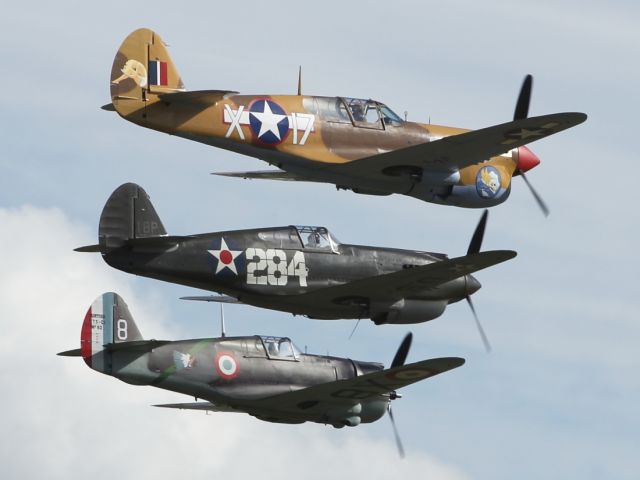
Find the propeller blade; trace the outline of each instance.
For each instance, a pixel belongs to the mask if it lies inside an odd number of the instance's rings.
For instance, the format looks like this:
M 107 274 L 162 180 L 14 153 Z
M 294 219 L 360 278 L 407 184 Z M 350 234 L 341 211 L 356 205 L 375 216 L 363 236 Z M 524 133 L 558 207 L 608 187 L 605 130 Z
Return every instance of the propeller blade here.
M 491 350 L 491 346 L 485 333 L 482 327 L 473 304 L 470 296 L 467 295 L 466 298 L 468 304 L 472 311 L 475 321 L 477 327 L 479 332 L 485 348 L 488 354 Z
M 359 317 L 350 335 L 349 334 L 349 339 L 350 341 L 357 328 L 359 324 L 361 319 Z
M 528 117 L 528 113 L 531 95 L 533 79 L 532 75 L 528 74 L 525 78 L 522 85 L 516 105 L 516 108 L 514 114 L 514 120 L 524 119 Z M 547 206 L 540 196 L 527 179 L 525 173 L 521 168 L 518 172 L 525 182 L 545 216 L 548 216 L 550 212 Z
M 412 339 L 412 334 L 410 331 L 405 337 L 402 342 L 392 361 L 390 368 L 393 368 L 404 365 L 407 356 L 411 345 Z
M 527 118 L 528 114 L 529 107 L 531 95 L 533 78 L 529 73 L 525 78 L 522 85 L 518 98 L 514 114 L 514 120 L 518 120 Z
M 546 218 L 550 213 L 549 209 L 541 197 L 533 187 L 522 170 L 519 170 L 519 174 L 523 179 L 542 211 Z
M 404 450 L 395 422 L 391 407 L 391 406 L 390 402 L 387 407 L 387 409 L 394 433 L 395 438 L 400 457 L 405 459 L 405 454 Z
M 485 209 L 477 226 L 475 230 L 471 240 L 468 248 L 467 255 L 478 253 L 480 252 L 486 225 L 488 216 L 488 209 Z

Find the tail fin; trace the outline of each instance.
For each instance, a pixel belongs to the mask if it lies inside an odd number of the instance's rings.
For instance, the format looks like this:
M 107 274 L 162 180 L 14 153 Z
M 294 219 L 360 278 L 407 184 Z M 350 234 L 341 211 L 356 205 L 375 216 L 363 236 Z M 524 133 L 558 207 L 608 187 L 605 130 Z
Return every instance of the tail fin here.
M 131 33 L 122 43 L 115 57 L 112 67 L 110 81 L 112 104 L 121 116 L 128 116 L 143 109 L 149 93 L 164 93 L 184 90 L 184 86 L 179 74 L 160 36 L 148 28 L 141 28 Z
M 111 355 L 106 347 L 112 344 L 142 340 L 142 336 L 131 315 L 127 305 L 120 296 L 112 292 L 107 292 L 98 297 L 89 308 L 86 314 L 81 328 L 80 349 L 81 354 L 87 365 L 93 369 L 107 374 L 111 372 Z
M 120 247 L 128 240 L 144 238 L 166 236 L 167 233 L 148 196 L 144 189 L 135 183 L 126 183 L 117 188 L 111 195 L 104 206 L 100 219 L 99 228 L 99 238 L 100 250 L 105 253 L 114 248 Z

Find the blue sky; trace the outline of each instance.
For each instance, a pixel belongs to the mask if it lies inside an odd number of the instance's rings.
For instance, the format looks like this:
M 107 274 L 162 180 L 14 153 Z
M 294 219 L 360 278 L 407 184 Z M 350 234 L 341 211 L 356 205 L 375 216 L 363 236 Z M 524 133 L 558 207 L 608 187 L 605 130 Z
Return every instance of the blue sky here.
M 124 471 L 168 476 L 188 468 L 193 477 L 244 477 L 247 472 L 271 476 L 323 478 L 332 473 L 382 477 L 394 473 L 445 478 L 637 478 L 640 382 L 637 264 L 636 149 L 639 76 L 637 23 L 640 7 L 631 2 L 548 2 L 348 3 L 252 2 L 226 6 L 197 1 L 177 9 L 175 3 L 138 4 L 116 1 L 102 5 L 65 1 L 52 4 L 7 5 L 0 20 L 0 57 L 3 67 L 0 173 L 0 285 L 2 423 L 8 427 L 0 460 L 12 477 L 112 477 Z M 265 424 L 249 417 L 158 411 L 146 405 L 182 399 L 159 390 L 135 388 L 89 371 L 81 362 L 54 357 L 55 352 L 76 347 L 82 316 L 93 299 L 105 289 L 122 293 L 145 336 L 179 338 L 218 335 L 217 309 L 178 300 L 180 296 L 199 292 L 113 272 L 99 257 L 70 251 L 77 246 L 95 243 L 100 210 L 112 190 L 125 181 L 136 181 L 148 191 L 169 233 L 184 234 L 228 229 L 303 223 L 325 225 L 345 242 L 463 254 L 481 212 L 433 205 L 398 196 L 378 198 L 337 191 L 329 185 L 248 182 L 211 176 L 209 172 L 264 168 L 259 161 L 137 127 L 98 107 L 109 102 L 108 78 L 114 54 L 127 33 L 145 25 L 163 36 L 188 89 L 232 89 L 247 93 L 295 93 L 298 64 L 302 64 L 304 93 L 377 98 L 411 119 L 475 129 L 510 120 L 523 75 L 535 75 L 530 115 L 579 110 L 590 115 L 586 124 L 531 145 L 543 163 L 527 175 L 552 209 L 545 220 L 520 179 L 515 179 L 510 200 L 491 210 L 484 248 L 518 250 L 517 259 L 477 274 L 483 287 L 473 299 L 495 350 L 485 355 L 466 304 L 452 305 L 439 320 L 415 326 L 376 326 L 364 321 L 351 341 L 352 321 L 319 322 L 239 305 L 227 308 L 229 333 L 287 335 L 309 350 L 389 363 L 403 335 L 411 328 L 416 337 L 409 361 L 444 355 L 465 356 L 467 364 L 454 372 L 406 389 L 393 407 L 409 458 L 398 461 L 389 421 L 338 431 L 317 425 L 287 426 Z M 110 448 L 119 462 L 95 455 Z

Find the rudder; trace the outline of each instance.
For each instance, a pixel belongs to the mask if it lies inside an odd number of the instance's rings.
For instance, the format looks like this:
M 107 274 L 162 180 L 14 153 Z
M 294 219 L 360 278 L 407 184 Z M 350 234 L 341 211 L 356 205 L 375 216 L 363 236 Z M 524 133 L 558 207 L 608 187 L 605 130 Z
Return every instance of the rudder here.
M 100 219 L 99 228 L 99 242 L 101 251 L 105 253 L 112 249 L 123 246 L 128 240 L 151 237 L 166 236 L 167 233 L 145 190 L 137 184 L 131 183 L 126 183 L 117 188 L 111 195 L 104 206 Z
M 182 80 L 168 52 L 164 42 L 158 34 L 147 28 L 141 28 L 128 35 L 121 45 L 114 59 L 111 71 L 110 82 L 111 97 L 113 105 L 120 115 L 127 116 L 144 108 L 148 93 L 163 93 L 183 91 L 184 87 Z
M 85 363 L 93 369 L 107 374 L 111 372 L 111 355 L 107 347 L 112 344 L 142 340 L 142 336 L 130 313 L 127 305 L 121 297 L 113 292 L 107 292 L 96 298 L 87 311 L 81 328 L 80 351 Z

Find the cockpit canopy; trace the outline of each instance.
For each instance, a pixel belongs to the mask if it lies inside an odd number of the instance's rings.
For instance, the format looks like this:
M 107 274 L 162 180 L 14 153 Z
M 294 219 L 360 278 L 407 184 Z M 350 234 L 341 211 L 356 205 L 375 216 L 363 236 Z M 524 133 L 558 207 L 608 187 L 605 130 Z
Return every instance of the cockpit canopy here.
M 301 352 L 288 337 L 260 336 L 261 339 L 270 358 L 284 359 L 289 360 L 295 360 L 299 359 Z
M 387 106 L 377 101 L 352 98 L 343 98 L 350 112 L 355 123 L 362 123 L 375 125 L 381 121 L 386 125 L 399 125 L 403 123 L 403 120 Z
M 369 99 L 369 100 L 346 97 L 314 97 L 315 106 L 319 115 L 324 121 L 338 123 L 353 123 L 353 125 L 374 128 L 383 128 L 383 126 L 398 126 L 405 122 L 398 115 L 385 105 L 379 102 Z
M 313 226 L 295 226 L 291 225 L 286 227 L 280 227 L 257 232 L 257 237 L 268 245 L 268 248 L 280 248 L 297 250 L 301 248 L 339 253 L 338 247 L 340 243 L 325 227 Z
M 304 247 L 309 249 L 324 250 L 332 251 L 338 254 L 338 245 L 341 243 L 331 235 L 327 228 L 314 226 L 294 226 L 298 233 Z

